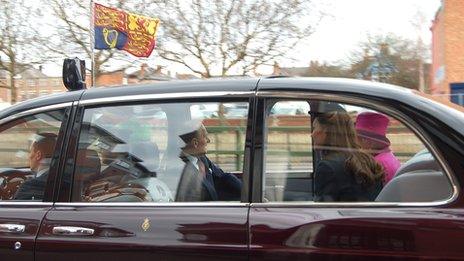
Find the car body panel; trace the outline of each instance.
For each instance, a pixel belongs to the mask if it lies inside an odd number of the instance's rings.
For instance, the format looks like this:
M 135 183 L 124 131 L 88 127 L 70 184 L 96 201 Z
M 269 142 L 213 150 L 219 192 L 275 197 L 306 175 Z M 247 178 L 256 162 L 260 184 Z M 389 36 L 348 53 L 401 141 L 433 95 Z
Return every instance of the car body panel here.
M 426 208 L 364 208 L 286 207 L 276 208 L 264 207 L 252 207 L 250 215 L 251 238 L 250 247 L 250 260 L 340 260 L 370 260 L 374 258 L 384 260 L 416 260 L 422 258 L 429 260 L 462 259 L 464 251 L 460 243 L 464 240 L 464 213 L 461 209 L 456 210 L 443 208 L 430 209 Z
M 10 107 L 0 113 L 0 119 L 33 109 L 60 103 L 79 101 L 81 110 L 74 110 L 70 117 L 74 125 L 68 127 L 61 161 L 54 191 L 50 199 L 59 202 L 49 211 L 49 207 L 0 205 L 0 220 L 29 223 L 21 260 L 28 260 L 34 254 L 33 239 L 43 216 L 47 213 L 37 238 L 35 257 L 37 261 L 54 259 L 99 260 L 133 258 L 137 260 L 169 259 L 176 260 L 276 260 L 299 259 L 309 260 L 344 259 L 353 260 L 379 258 L 384 260 L 451 259 L 464 259 L 464 249 L 459 245 L 464 239 L 464 199 L 462 195 L 464 180 L 464 114 L 418 94 L 414 91 L 386 84 L 347 79 L 305 78 L 250 78 L 244 79 L 184 81 L 111 88 L 95 88 L 36 99 Z M 195 203 L 163 205 L 149 204 L 85 204 L 69 203 L 69 187 L 63 186 L 67 176 L 72 175 L 83 108 L 100 104 L 170 99 L 181 100 L 213 100 L 231 93 L 251 98 L 245 146 L 244 186 L 247 191 L 241 203 L 217 203 L 209 204 Z M 263 203 L 262 194 L 263 150 L 265 146 L 264 111 L 267 97 L 274 99 L 331 99 L 359 104 L 390 113 L 398 117 L 419 133 L 452 179 L 455 195 L 448 200 L 422 204 L 385 204 L 381 203 L 351 204 L 321 204 L 309 202 L 293 202 Z M 94 229 L 95 234 L 91 236 L 69 236 L 52 234 L 53 228 L 58 226 L 74 226 Z M 11 250 L 11 243 L 18 237 L 4 237 L 0 232 L 0 240 L 10 247 L 0 250 L 4 253 L 19 253 Z
M 0 256 L 2 260 L 11 260 L 32 261 L 34 260 L 35 240 L 39 230 L 42 220 L 46 213 L 50 208 L 52 204 L 44 204 L 40 203 L 36 204 L 12 204 L 11 205 L 5 204 L 0 205 L 0 224 L 4 225 L 8 224 L 15 225 L 20 225 L 24 226 L 24 232 L 0 232 Z M 20 243 L 20 248 L 15 249 L 15 245 Z
M 348 260 L 369 260 L 373 258 L 407 260 L 422 258 L 437 260 L 463 258 L 464 252 L 460 245 L 455 243 L 463 240 L 464 232 L 462 210 L 463 198 L 456 193 L 454 197 L 436 204 L 432 203 L 407 207 L 408 203 L 392 207 L 377 202 L 362 204 L 360 208 L 353 204 L 297 202 L 259 203 L 261 199 L 255 200 L 250 210 L 250 260 L 281 260 L 294 259 L 317 260 L 339 259 Z M 368 106 L 375 105 L 375 109 L 392 112 L 422 134 L 427 143 L 441 158 L 442 167 L 448 170 L 455 186 L 455 192 L 462 191 L 462 181 L 463 169 L 462 162 L 464 141 L 461 129 L 453 129 L 448 126 L 463 124 L 462 114 L 418 95 L 411 91 L 387 85 L 353 80 L 317 79 L 263 79 L 258 86 L 258 96 L 263 100 L 269 97 L 276 99 L 314 99 L 342 101 Z M 266 146 L 263 139 L 257 146 Z M 459 115 L 456 119 L 449 116 L 455 114 Z M 255 189 L 254 194 L 261 192 Z
M 209 206 L 200 207 L 189 206 L 185 207 L 167 206 L 113 207 L 109 206 L 81 207 L 57 207 L 48 213 L 37 240 L 36 260 L 67 259 L 70 255 L 77 260 L 120 260 L 127 258 L 138 260 L 247 260 L 247 218 L 248 206 L 217 207 Z M 52 231 L 54 226 L 74 226 L 95 229 L 95 234 L 90 236 L 64 236 L 54 235 Z
M 188 260 L 218 260 L 248 260 L 248 204 L 236 202 L 217 203 L 168 203 L 159 205 L 149 202 L 144 203 L 86 203 L 59 203 L 46 215 L 37 241 L 36 260 L 49 260 L 53 258 L 59 259 L 71 255 L 81 260 L 111 260 L 131 257 L 137 260 L 169 259 Z M 68 139 L 66 162 L 62 173 L 60 193 L 57 199 L 61 202 L 68 202 L 70 189 L 67 184 L 73 174 L 82 116 L 87 106 L 112 106 L 121 102 L 128 104 L 136 104 L 140 102 L 150 102 L 153 98 L 158 104 L 170 99 L 158 93 L 163 91 L 168 94 L 181 92 L 185 86 L 192 87 L 186 83 L 184 85 L 172 84 L 165 87 L 161 85 L 155 90 L 151 87 L 145 88 L 141 86 L 125 88 L 114 88 L 103 90 L 90 90 L 84 94 L 76 113 L 75 120 Z M 240 93 L 240 100 L 252 102 L 253 90 L 256 86 L 256 81 L 247 80 L 235 85 L 229 85 L 230 88 L 223 88 L 235 93 Z M 61 226 L 82 227 L 95 230 L 95 235 L 89 236 L 55 235 L 52 228 Z M 213 95 L 206 90 L 215 88 L 219 85 L 213 81 L 200 81 L 207 89 L 193 88 L 189 91 L 203 91 L 210 94 L 209 99 L 230 100 L 227 95 Z M 205 100 L 201 97 L 193 98 L 176 96 L 176 101 L 191 102 Z M 246 166 L 250 156 L 250 148 L 246 146 L 244 159 Z M 246 193 L 242 193 L 246 202 L 247 198 Z M 243 179 L 249 178 L 247 173 Z M 245 188 L 248 181 L 244 180 Z M 249 134 L 245 139 L 251 139 Z M 251 119 L 247 125 L 251 126 Z M 248 172 L 245 166 L 244 173 Z M 133 99 L 125 97 L 137 97 Z M 87 101 L 93 101 L 90 105 Z

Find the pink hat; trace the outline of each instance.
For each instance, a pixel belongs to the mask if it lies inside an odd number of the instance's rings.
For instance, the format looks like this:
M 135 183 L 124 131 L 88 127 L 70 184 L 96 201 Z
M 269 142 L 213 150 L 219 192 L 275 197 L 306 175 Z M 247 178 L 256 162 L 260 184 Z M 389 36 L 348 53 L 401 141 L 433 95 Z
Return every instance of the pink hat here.
M 389 119 L 384 115 L 379 113 L 371 112 L 363 112 L 358 115 L 356 121 L 355 127 L 359 136 L 362 138 L 366 138 L 379 143 L 383 145 L 389 146 L 390 142 L 386 136 L 387 128 L 389 123 Z

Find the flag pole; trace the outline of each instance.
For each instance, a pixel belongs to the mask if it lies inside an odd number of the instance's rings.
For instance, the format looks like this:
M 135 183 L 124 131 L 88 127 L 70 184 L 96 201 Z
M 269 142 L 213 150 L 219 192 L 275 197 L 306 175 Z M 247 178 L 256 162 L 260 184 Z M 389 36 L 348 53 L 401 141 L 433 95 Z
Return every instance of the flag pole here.
M 91 57 L 91 87 L 94 87 L 95 85 L 95 60 L 94 47 L 95 43 L 94 34 L 94 17 L 95 13 L 94 6 L 94 1 L 92 0 L 90 0 L 90 11 L 91 9 L 90 16 L 90 28 L 89 33 L 90 37 Z

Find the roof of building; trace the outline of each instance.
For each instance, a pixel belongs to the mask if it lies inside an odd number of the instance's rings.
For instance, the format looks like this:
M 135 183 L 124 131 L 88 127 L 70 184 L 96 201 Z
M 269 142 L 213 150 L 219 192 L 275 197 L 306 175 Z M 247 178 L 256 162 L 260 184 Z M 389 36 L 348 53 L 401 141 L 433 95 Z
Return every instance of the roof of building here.
M 278 69 L 280 69 L 280 75 L 287 76 L 303 76 L 307 75 L 309 71 L 309 67 L 283 67 Z
M 127 75 L 128 78 L 136 78 L 140 81 L 169 81 L 174 79 L 170 76 L 161 72 L 161 67 L 155 68 L 157 69 L 147 66 L 142 66 L 141 69 Z
M 32 67 L 30 67 L 19 73 L 20 78 L 25 79 L 33 79 L 46 78 L 50 78 L 41 71 Z M 8 74 L 9 73 L 5 70 L 0 70 L 0 78 L 6 78 Z

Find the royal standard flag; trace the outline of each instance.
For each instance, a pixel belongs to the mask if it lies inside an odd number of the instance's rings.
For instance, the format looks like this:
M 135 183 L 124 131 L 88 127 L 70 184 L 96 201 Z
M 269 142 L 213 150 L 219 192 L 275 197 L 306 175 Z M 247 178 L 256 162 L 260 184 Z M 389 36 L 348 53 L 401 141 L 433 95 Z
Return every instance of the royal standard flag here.
M 159 19 L 147 17 L 130 13 L 113 8 L 107 7 L 99 4 L 95 4 L 94 13 L 95 47 L 95 49 L 108 49 L 115 48 L 126 51 L 137 57 L 149 57 L 155 46 L 155 40 Z

